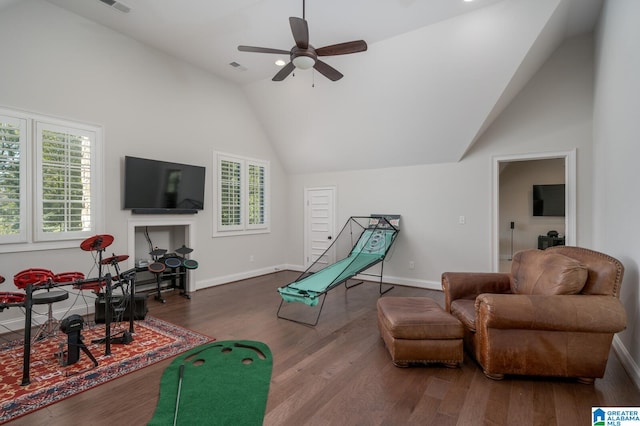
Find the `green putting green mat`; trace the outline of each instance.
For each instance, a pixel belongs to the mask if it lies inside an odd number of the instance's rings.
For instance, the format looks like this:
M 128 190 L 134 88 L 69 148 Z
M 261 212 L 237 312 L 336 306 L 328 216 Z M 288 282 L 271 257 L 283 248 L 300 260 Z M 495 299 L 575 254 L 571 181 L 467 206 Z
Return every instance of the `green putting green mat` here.
M 240 340 L 213 342 L 193 349 L 177 357 L 165 370 L 161 379 L 159 400 L 149 426 L 166 425 L 262 425 L 265 412 L 272 370 L 272 355 L 268 346 L 262 342 Z

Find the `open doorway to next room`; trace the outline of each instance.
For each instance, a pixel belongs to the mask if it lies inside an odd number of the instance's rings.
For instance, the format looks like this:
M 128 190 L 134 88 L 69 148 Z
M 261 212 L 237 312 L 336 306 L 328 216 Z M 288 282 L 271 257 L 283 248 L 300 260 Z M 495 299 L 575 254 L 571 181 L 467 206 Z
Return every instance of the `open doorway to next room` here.
M 529 249 L 543 249 L 553 245 L 575 245 L 575 152 L 561 154 L 517 157 L 496 159 L 495 166 L 496 179 L 494 189 L 496 197 L 494 220 L 495 225 L 494 244 L 495 270 L 508 273 L 511 269 L 511 261 L 513 254 L 520 250 Z M 540 198 L 544 199 L 545 209 L 542 211 Z M 554 205 L 549 209 L 550 203 Z

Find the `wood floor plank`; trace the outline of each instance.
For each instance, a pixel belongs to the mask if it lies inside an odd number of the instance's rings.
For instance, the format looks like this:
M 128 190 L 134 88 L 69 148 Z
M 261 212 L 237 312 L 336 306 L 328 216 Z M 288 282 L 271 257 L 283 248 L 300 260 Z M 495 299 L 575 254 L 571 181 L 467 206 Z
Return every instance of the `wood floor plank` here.
M 573 392 L 574 383 L 559 382 L 553 388 L 555 412 L 558 424 L 563 425 L 582 424 L 577 421 L 580 416 L 580 411 L 586 411 L 576 406 L 576 403 Z
M 477 370 L 473 372 L 467 393 L 462 405 L 458 418 L 458 424 L 469 425 L 477 424 L 480 420 L 484 423 L 485 415 L 487 411 L 490 393 L 495 384 L 494 382 L 487 382 L 483 374 Z
M 510 401 L 511 393 L 513 389 L 513 383 L 501 381 L 493 384 L 489 390 L 487 404 L 484 417 L 484 423 L 490 425 L 496 425 L 509 424 L 507 420 L 509 415 L 509 408 L 512 407 L 512 401 Z M 528 423 L 526 421 L 522 423 L 511 423 L 524 426 Z M 509 404 L 504 404 L 506 400 Z
M 377 330 L 376 317 L 377 284 L 369 283 L 347 290 L 340 286 L 329 293 L 317 327 L 309 327 L 276 318 L 280 298 L 275 288 L 288 284 L 298 276 L 296 272 L 283 271 L 276 273 L 198 291 L 189 300 L 170 292 L 166 294 L 166 305 L 149 298 L 150 315 L 222 340 L 238 339 L 262 341 L 270 347 L 275 359 L 264 424 L 268 426 L 333 425 L 526 425 L 561 425 L 588 424 L 592 406 L 627 406 L 639 404 L 640 394 L 612 352 L 605 377 L 591 386 L 568 380 L 508 377 L 499 382 L 487 379 L 475 361 L 466 354 L 462 368 L 453 369 L 436 366 L 398 368 L 394 366 Z M 11 425 L 144 425 L 152 417 L 158 398 L 160 377 L 171 360 L 166 360 L 35 412 L 14 421 Z M 442 306 L 444 299 L 442 292 L 399 286 L 386 296 L 430 296 Z M 296 304 L 293 310 L 304 310 L 307 306 Z
M 508 398 L 507 416 L 504 420 L 505 424 L 515 424 L 524 426 L 529 425 L 535 425 L 534 410 L 534 399 L 533 384 L 526 381 L 508 381 L 509 385 L 509 393 L 504 397 Z
M 533 425 L 535 426 L 558 425 L 558 421 L 555 408 L 551 409 L 554 405 L 553 382 L 544 380 L 532 380 L 532 389 L 531 389 L 533 400 Z M 517 407 L 513 407 L 513 411 L 517 411 Z
M 455 371 L 461 371 L 452 382 L 452 385 L 442 401 L 438 410 L 439 414 L 457 419 L 469 393 L 471 382 L 477 372 L 477 367 L 475 363 L 469 360 L 465 353 L 464 359 L 464 363 L 460 369 Z

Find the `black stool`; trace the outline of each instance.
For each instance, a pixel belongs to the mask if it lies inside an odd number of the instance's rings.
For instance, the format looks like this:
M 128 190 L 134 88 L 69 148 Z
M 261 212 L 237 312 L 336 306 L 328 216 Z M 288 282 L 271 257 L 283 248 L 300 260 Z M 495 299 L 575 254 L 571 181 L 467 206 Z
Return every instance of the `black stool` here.
M 52 304 L 69 298 L 69 292 L 62 290 L 56 290 L 33 294 L 32 299 L 33 305 L 41 305 L 48 304 L 48 317 L 46 322 L 41 325 L 33 340 L 35 341 L 41 338 L 49 337 L 55 335 L 57 328 L 58 321 L 53 316 Z

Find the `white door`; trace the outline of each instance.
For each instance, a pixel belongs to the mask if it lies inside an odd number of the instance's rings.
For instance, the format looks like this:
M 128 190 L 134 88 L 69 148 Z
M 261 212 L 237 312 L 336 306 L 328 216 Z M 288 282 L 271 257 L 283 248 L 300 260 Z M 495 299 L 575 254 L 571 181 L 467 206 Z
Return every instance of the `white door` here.
M 305 226 L 304 245 L 305 249 L 304 256 L 305 269 L 314 262 L 321 257 L 324 252 L 332 243 L 335 231 L 335 205 L 336 187 L 323 187 L 321 188 L 305 188 Z M 326 258 L 326 256 L 318 261 L 327 265 L 336 261 L 332 258 Z

